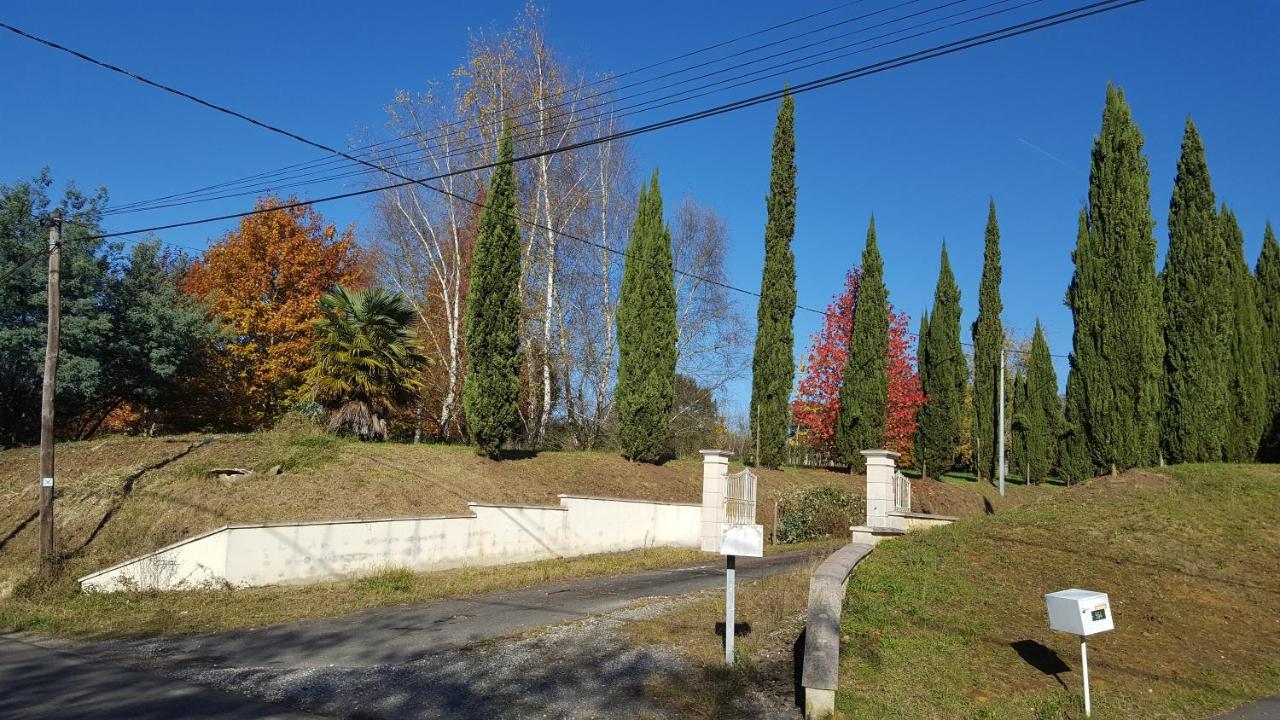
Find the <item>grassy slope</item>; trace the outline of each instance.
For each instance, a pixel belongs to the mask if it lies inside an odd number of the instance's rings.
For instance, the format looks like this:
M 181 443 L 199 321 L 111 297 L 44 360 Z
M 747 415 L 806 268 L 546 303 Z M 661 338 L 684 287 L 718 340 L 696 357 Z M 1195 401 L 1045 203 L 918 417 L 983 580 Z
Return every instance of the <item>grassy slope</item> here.
M 690 502 L 700 500 L 701 466 L 697 459 L 678 460 L 661 467 L 628 463 L 612 452 L 550 452 L 527 458 L 494 462 L 477 457 L 468 447 L 355 443 L 303 431 L 266 433 L 223 436 L 158 469 L 145 472 L 130 483 L 129 477 L 190 447 L 200 436 L 149 439 L 121 437 L 59 445 L 57 521 L 59 548 L 66 553 L 65 575 L 76 577 L 210 529 L 234 523 L 385 517 L 465 513 L 467 501 L 556 505 L 560 493 Z M 28 522 L 37 504 L 37 452 L 34 447 L 0 452 L 0 598 L 35 569 L 37 522 Z M 760 519 L 770 525 L 774 497 L 798 485 L 835 482 L 862 493 L 862 484 L 845 475 L 826 471 L 791 469 L 761 472 Z M 251 467 L 258 474 L 234 482 L 214 480 L 205 470 L 225 466 Z M 282 465 L 285 474 L 274 476 L 263 474 L 274 465 Z
M 973 519 L 883 545 L 857 568 L 847 599 L 840 708 L 847 717 L 908 718 L 1079 718 L 1079 645 L 1074 637 L 1048 631 L 1042 594 L 1073 586 L 1109 592 L 1117 628 L 1090 641 L 1094 718 L 1199 718 L 1247 700 L 1280 691 L 1280 467 L 1215 465 L 1177 467 L 1166 474 L 1132 473 L 1051 494 L 1020 511 Z M 1011 645 L 1022 641 L 1041 642 L 1068 666 L 1054 678 L 1024 661 Z

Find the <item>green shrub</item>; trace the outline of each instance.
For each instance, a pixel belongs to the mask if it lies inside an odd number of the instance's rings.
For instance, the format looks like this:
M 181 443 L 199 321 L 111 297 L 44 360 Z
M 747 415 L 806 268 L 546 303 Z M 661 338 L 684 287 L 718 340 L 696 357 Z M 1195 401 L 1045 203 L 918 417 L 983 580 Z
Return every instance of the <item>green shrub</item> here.
M 781 498 L 777 533 L 779 543 L 794 543 L 803 542 L 827 536 L 839 536 L 847 534 L 849 526 L 861 523 L 865 516 L 865 498 L 853 494 L 844 489 L 829 485 L 816 485 L 793 490 Z

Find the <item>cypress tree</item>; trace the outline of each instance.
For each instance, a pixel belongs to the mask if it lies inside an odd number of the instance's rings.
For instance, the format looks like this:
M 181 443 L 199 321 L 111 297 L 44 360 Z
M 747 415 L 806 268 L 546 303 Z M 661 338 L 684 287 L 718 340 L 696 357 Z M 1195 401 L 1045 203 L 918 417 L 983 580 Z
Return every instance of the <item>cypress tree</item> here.
M 789 401 L 794 376 L 793 345 L 793 321 L 796 307 L 795 266 L 791 245 L 794 234 L 796 213 L 796 178 L 793 97 L 787 95 L 782 98 L 773 141 L 770 187 L 766 200 L 765 257 L 758 310 L 758 321 L 753 361 L 752 396 L 750 420 L 753 436 L 758 438 L 761 457 L 756 459 L 761 466 L 776 468 L 785 460 L 788 433 Z
M 1230 340 L 1230 363 L 1228 379 L 1228 409 L 1224 448 L 1225 458 L 1231 462 L 1248 462 L 1256 460 L 1266 421 L 1267 399 L 1267 383 L 1264 374 L 1261 342 L 1263 328 L 1258 306 L 1257 283 L 1244 258 L 1242 230 L 1234 213 L 1224 205 L 1221 212 L 1222 230 L 1231 281 L 1232 321 Z
M 914 454 L 916 461 L 916 467 L 921 470 L 923 476 L 928 477 L 928 469 L 932 466 L 927 456 L 928 439 L 923 420 L 924 413 L 929 402 L 929 397 L 926 391 L 925 396 L 925 404 L 920 407 L 917 416 L 917 426 L 914 439 Z M 923 379 L 925 366 L 928 362 L 928 348 L 927 341 L 930 323 L 930 316 L 927 310 L 922 312 L 917 337 L 917 350 L 916 357 L 918 372 L 921 378 L 922 393 L 924 385 Z
M 1169 249 L 1163 277 L 1166 318 L 1165 327 L 1166 356 L 1165 405 L 1161 419 L 1162 445 L 1170 463 L 1220 461 L 1223 457 L 1227 422 L 1232 300 L 1229 266 L 1202 141 L 1192 120 L 1187 120 L 1169 212 Z
M 1264 424 L 1264 435 L 1258 458 L 1270 462 L 1280 461 L 1280 246 L 1269 221 L 1265 230 L 1262 248 L 1256 266 L 1257 295 L 1261 328 L 1260 343 L 1262 358 L 1263 373 L 1267 383 L 1267 401 Z
M 925 441 L 928 464 L 938 476 L 956 467 L 961 438 L 968 367 L 960 340 L 961 295 L 951 268 L 945 242 L 941 251 L 940 267 L 928 329 L 928 354 L 918 357 L 922 387 L 928 402 L 920 411 L 919 420 Z
M 1056 372 L 1053 366 L 1049 348 L 1039 321 L 1037 319 L 1030 355 L 1027 361 L 1025 395 L 1022 406 L 1025 419 L 1025 462 L 1029 469 L 1028 481 L 1042 482 L 1057 465 L 1058 440 L 1063 424 L 1062 411 L 1058 394 Z
M 516 180 L 512 161 L 513 147 L 510 129 L 506 127 L 499 145 L 499 163 L 490 176 L 486 207 L 482 208 L 470 271 L 470 281 L 464 328 L 467 351 L 467 372 L 464 380 L 463 401 L 468 428 L 480 454 L 497 459 L 502 445 L 514 436 L 518 420 L 519 370 L 521 365 L 520 328 L 522 308 L 519 292 L 521 269 L 521 244 L 516 215 Z
M 1004 343 L 1003 327 L 1001 322 L 1002 304 L 1000 293 L 1002 274 L 999 243 L 1000 237 L 994 200 L 990 200 L 985 236 L 984 259 L 979 291 L 978 317 L 971 327 L 974 347 L 974 391 L 975 435 L 978 453 L 978 474 L 991 479 L 995 477 L 998 460 L 995 453 L 998 446 L 997 409 L 1000 374 L 1000 351 Z
M 1027 408 L 1027 376 L 1024 370 L 1025 363 L 1017 368 L 1013 379 L 1011 396 L 1012 402 L 1009 470 L 1011 474 L 1024 475 L 1024 479 L 1030 484 L 1030 475 L 1026 473 L 1028 456 L 1027 451 L 1027 442 L 1029 431 L 1029 417 L 1026 412 Z
M 1074 329 L 1071 359 L 1076 419 L 1088 454 L 1088 473 L 1100 468 L 1125 469 L 1157 462 L 1164 353 L 1160 324 L 1162 315 L 1160 287 L 1155 268 L 1156 246 L 1150 200 L 1148 160 L 1143 153 L 1144 140 L 1120 88 L 1108 84 L 1100 134 L 1095 138 L 1091 158 L 1087 212 L 1083 209 L 1073 259 L 1076 269 L 1065 299 L 1073 314 Z
M 1064 421 L 1058 439 L 1058 473 L 1067 484 L 1080 482 L 1094 476 L 1096 468 L 1092 463 L 1088 449 L 1088 442 L 1082 420 L 1082 404 L 1080 385 L 1078 381 L 1079 373 L 1073 360 L 1068 376 L 1064 412 Z
M 677 332 L 673 261 L 670 230 L 663 220 L 663 206 L 656 169 L 648 188 L 642 189 L 625 262 L 617 312 L 617 329 L 619 348 L 618 382 L 615 395 L 619 418 L 619 440 L 623 456 L 630 460 L 658 463 L 668 459 L 671 455 L 668 427 L 674 404 Z
M 865 473 L 865 458 L 859 453 L 863 450 L 883 447 L 887 416 L 888 375 L 887 363 L 889 318 L 887 294 L 883 278 L 883 263 L 877 247 L 874 215 L 869 224 L 862 260 L 862 271 L 854 307 L 854 319 L 841 390 L 841 404 L 837 419 L 836 436 L 837 451 L 855 474 Z

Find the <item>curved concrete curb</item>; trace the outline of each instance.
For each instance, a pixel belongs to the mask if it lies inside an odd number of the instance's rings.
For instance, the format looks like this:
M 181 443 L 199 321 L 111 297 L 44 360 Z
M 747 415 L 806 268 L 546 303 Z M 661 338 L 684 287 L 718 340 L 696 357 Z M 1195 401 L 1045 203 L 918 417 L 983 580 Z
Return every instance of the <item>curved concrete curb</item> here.
M 811 578 L 806 622 L 802 679 L 806 718 L 827 718 L 835 714 L 835 694 L 838 684 L 841 615 L 848 579 L 856 565 L 874 548 L 871 544 L 854 542 L 842 547 L 830 556 L 816 569 Z

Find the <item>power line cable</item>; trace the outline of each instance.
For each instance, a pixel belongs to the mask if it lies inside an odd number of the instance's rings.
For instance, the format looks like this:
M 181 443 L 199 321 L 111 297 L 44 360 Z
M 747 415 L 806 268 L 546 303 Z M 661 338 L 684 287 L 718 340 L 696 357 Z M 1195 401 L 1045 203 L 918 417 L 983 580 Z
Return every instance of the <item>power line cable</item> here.
M 775 91 L 644 126 L 583 141 L 561 148 L 529 154 L 509 161 L 515 163 L 670 127 L 768 102 L 788 93 L 798 94 L 973 48 L 1136 4 L 1146 0 L 1104 0 L 937 46 L 878 63 L 846 71 L 801 84 L 793 88 Z M 403 182 L 316 199 L 215 217 L 132 230 L 98 234 L 85 239 L 104 239 L 238 218 L 367 194 L 416 184 L 482 208 L 485 204 L 428 184 L 428 181 L 491 168 L 504 163 L 492 162 L 427 178 L 405 178 Z M 254 119 L 236 111 L 219 106 L 179 90 L 159 85 L 128 71 L 110 67 L 149 85 L 174 93 L 217 111 L 225 113 L 306 144 L 369 166 L 373 164 L 318 142 Z M 529 225 L 626 257 L 627 252 L 530 221 L 513 214 L 515 218 Z M 684 276 L 758 298 L 759 293 L 695 274 L 681 271 Z M 797 304 L 797 309 L 825 316 L 828 312 Z
M 1142 3 L 1147 0 L 1102 0 L 1067 10 L 896 57 L 891 59 L 830 75 L 789 88 L 768 92 L 631 129 L 608 134 L 553 149 L 526 154 L 509 161 L 516 163 L 673 127 L 776 100 L 786 94 L 800 94 L 985 45 Z M 492 168 L 502 163 L 488 162 L 431 176 L 351 191 L 309 200 L 287 203 L 273 209 L 259 209 L 102 234 L 96 237 L 107 238 L 171 229 L 240 218 L 272 211 L 351 198 Z
M 984 5 L 930 20 L 852 43 L 697 87 L 573 120 L 567 125 L 556 129 L 557 134 L 582 128 L 603 117 L 620 118 L 654 110 L 662 107 L 694 100 L 731 89 L 760 82 L 784 74 L 780 69 L 814 58 L 820 59 L 789 70 L 803 70 L 830 62 L 956 27 L 1035 4 L 1044 0 L 1027 0 L 1015 6 L 988 13 L 853 52 L 821 58 L 826 55 L 981 10 L 1011 2 L 1011 0 L 996 0 Z M 287 182 L 219 195 L 206 196 L 168 203 L 154 203 L 146 207 L 116 208 L 113 213 L 130 213 L 259 194 L 367 174 L 368 169 L 340 172 L 302 182 Z M 821 41 L 826 42 L 898 22 L 959 4 L 967 0 L 952 0 L 938 6 L 886 21 Z M 677 84 L 694 81 L 737 69 L 787 54 L 778 53 L 695 77 Z M 488 144 L 482 143 L 451 150 L 439 158 L 445 159 L 486 148 Z M 543 130 L 536 130 L 514 137 L 517 144 L 540 135 Z M 670 88 L 656 89 L 614 99 L 620 101 Z M 320 173 L 313 171 L 290 178 L 300 180 Z M 428 146 L 409 155 L 430 153 L 433 148 Z M 810 43 L 786 52 L 799 51 L 821 43 Z M 703 91 L 726 83 L 734 83 L 717 90 Z M 610 104 L 602 103 L 582 109 L 588 110 Z M 397 164 L 403 166 L 407 161 L 396 158 Z M 772 70 L 778 71 L 759 77 L 753 77 Z M 397 147 L 412 145 L 417 141 L 410 141 Z
M 555 91 L 549 96 L 553 98 L 629 76 L 685 59 L 783 28 L 825 15 L 850 6 L 859 4 L 866 0 L 851 0 L 832 7 L 779 23 L 642 66 Z M 100 62 L 93 58 L 7 24 L 0 22 L 0 26 L 23 37 L 110 69 L 115 70 L 109 63 Z M 199 190 L 215 189 L 245 179 L 254 179 L 277 171 L 265 171 L 244 178 L 205 187 Z M 332 157 L 326 156 L 320 159 L 291 164 L 278 170 L 288 170 L 326 160 L 333 161 Z M 397 141 L 401 138 L 394 138 L 373 144 L 366 147 L 373 147 Z M 527 101 L 512 109 L 519 109 L 533 101 Z M 456 121 L 448 125 L 458 125 L 466 121 Z M 718 62 L 721 58 L 709 62 Z M 687 69 L 673 73 L 683 72 Z
M 690 97 L 681 98 L 679 97 L 708 87 L 712 87 L 770 70 L 781 68 L 818 56 L 812 55 L 799 59 L 771 66 L 755 72 L 737 76 L 728 80 L 712 83 L 671 95 L 666 95 L 644 103 L 639 103 L 617 109 L 627 111 L 617 113 L 610 111 L 575 120 L 563 128 L 557 128 L 555 132 L 566 132 L 573 129 L 580 129 L 605 116 L 618 117 L 628 116 L 682 102 L 686 102 L 737 87 L 747 85 L 777 76 L 783 73 L 777 72 L 770 75 L 736 83 L 725 88 L 711 92 L 700 92 Z M 305 182 L 293 182 L 264 186 L 225 194 L 195 198 L 175 202 L 154 204 L 141 208 L 118 207 L 107 214 L 120 214 L 158 209 L 251 195 L 258 195 L 265 192 L 282 190 L 367 174 L 371 170 L 357 170 L 342 172 L 312 179 Z M 848 44 L 826 52 L 831 52 L 862 44 L 944 20 L 953 18 L 979 10 L 1010 2 L 1012 0 L 997 0 L 980 7 L 963 11 L 880 35 L 855 43 Z M 867 50 L 875 49 L 960 25 L 989 17 L 993 15 L 1018 9 L 1044 0 L 1028 0 L 1015 7 L 944 26 L 930 31 L 876 46 Z M 967 0 L 952 0 L 939 6 L 859 29 L 855 32 L 863 32 L 958 4 Z M 487 143 L 481 143 L 460 148 L 446 153 L 441 159 L 451 158 L 488 147 Z M 794 69 L 801 70 L 860 53 L 866 50 L 820 60 Z M 535 130 L 515 137 L 517 144 L 537 136 L 543 131 Z M 772 59 L 776 54 L 747 63 L 742 63 L 723 70 L 730 71 L 767 59 Z M 295 177 L 299 180 L 304 177 L 313 176 L 319 172 L 313 171 Z M 704 78 L 714 74 L 708 74 L 689 79 L 695 80 Z M 671 98 L 680 98 L 655 105 L 653 104 Z M 397 159 L 396 165 L 402 166 L 407 162 Z M 432 148 L 428 147 L 419 152 L 429 153 Z M 812 43 L 795 49 L 799 50 L 812 46 Z M 413 145 L 416 141 L 410 141 L 404 145 Z M 636 95 L 617 98 L 623 100 Z M 369 166 L 369 164 L 355 160 L 362 165 Z M 341 156 L 334 159 L 341 162 Z M 858 17 L 867 17 L 874 13 Z M 355 153 L 358 155 L 366 153 Z

